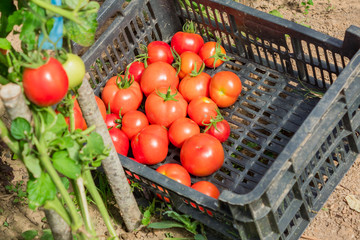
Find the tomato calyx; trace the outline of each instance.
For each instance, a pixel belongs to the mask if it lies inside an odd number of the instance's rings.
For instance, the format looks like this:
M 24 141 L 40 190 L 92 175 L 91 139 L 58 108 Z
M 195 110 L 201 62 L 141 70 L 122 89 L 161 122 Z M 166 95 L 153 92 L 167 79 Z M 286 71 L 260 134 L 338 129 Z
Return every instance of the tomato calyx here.
M 223 62 L 231 60 L 231 58 L 225 54 L 221 52 L 221 39 L 218 39 L 218 40 L 215 47 L 215 54 L 209 57 L 209 59 L 212 58 L 214 58 L 214 69 L 216 66 L 216 62 L 219 60 L 223 61 Z
M 181 69 L 181 63 L 182 63 L 180 55 L 176 52 L 176 51 L 173 47 L 170 49 L 174 58 L 174 63 L 171 65 L 176 69 L 177 73 L 176 74 L 178 75 Z
M 196 69 L 197 69 L 196 62 L 194 64 L 194 68 L 190 74 L 188 74 L 192 77 L 195 77 L 201 74 L 205 68 L 205 66 L 204 61 L 202 64 L 198 72 Z
M 36 69 L 47 63 L 50 59 L 50 56 L 45 52 L 44 51 L 43 55 L 38 51 L 32 51 L 28 53 L 28 55 L 22 52 L 18 52 L 25 61 L 21 62 L 20 65 L 26 68 Z
M 224 119 L 224 118 L 220 112 L 218 108 L 216 108 L 216 110 L 217 114 L 215 118 L 213 117 L 210 118 L 210 122 L 208 123 L 204 123 L 204 121 L 202 122 L 204 126 L 206 126 L 205 130 L 204 131 L 205 134 L 212 126 L 214 127 L 216 131 L 219 131 L 217 127 L 217 123 L 223 121 Z
M 129 70 L 128 70 L 130 68 L 127 68 L 127 70 L 126 69 L 125 75 L 121 76 L 123 75 L 118 75 L 116 80 L 116 84 L 119 89 L 126 89 L 130 87 L 134 81 L 134 77 L 133 76 L 129 77 Z
M 183 26 L 182 30 L 184 31 L 182 32 L 191 33 L 195 33 L 196 31 L 196 26 L 193 21 L 187 21 Z
M 163 98 L 164 102 L 169 101 L 178 101 L 178 99 L 175 99 L 175 97 L 178 93 L 177 89 L 176 92 L 177 93 L 171 94 L 171 86 L 168 87 L 170 88 L 168 88 L 166 93 L 165 94 L 161 92 L 157 89 L 156 90 L 157 95 L 162 98 Z

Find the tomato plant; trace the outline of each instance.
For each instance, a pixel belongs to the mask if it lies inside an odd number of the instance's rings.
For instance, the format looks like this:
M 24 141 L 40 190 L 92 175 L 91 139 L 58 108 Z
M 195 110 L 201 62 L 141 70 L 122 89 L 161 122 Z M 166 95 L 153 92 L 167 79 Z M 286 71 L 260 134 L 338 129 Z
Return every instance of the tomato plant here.
M 209 93 L 210 97 L 218 106 L 223 108 L 228 107 L 235 103 L 239 96 L 241 92 L 242 88 L 242 84 L 240 79 L 235 73 L 228 71 L 220 71 L 215 74 L 211 79 L 209 87 Z
M 121 130 L 127 135 L 129 139 L 131 139 L 139 132 L 144 128 L 149 125 L 148 119 L 147 118 L 145 114 L 137 110 L 131 110 L 122 116 L 121 123 Z
M 190 187 L 191 185 L 191 178 L 189 174 L 186 169 L 182 166 L 178 164 L 174 163 L 166 163 L 157 168 L 156 171 L 180 183 Z
M 179 83 L 179 78 L 176 71 L 170 64 L 162 62 L 155 62 L 147 67 L 144 71 L 140 81 L 141 89 L 145 96 L 147 96 L 157 88 L 163 87 L 167 87 L 171 86 L 171 87 L 176 89 L 178 87 Z
M 150 94 L 147 98 L 145 102 L 145 112 L 148 119 L 151 124 L 157 124 L 161 125 L 165 127 L 169 127 L 175 120 L 182 117 L 186 117 L 187 113 L 187 107 L 188 105 L 186 101 L 179 92 L 175 89 L 170 87 L 166 88 L 167 87 L 163 87 L 157 89 Z
M 181 148 L 180 153 L 180 159 L 181 163 L 186 170 L 191 174 L 195 176 L 206 176 L 210 175 L 219 169 L 222 165 L 224 161 L 224 151 L 222 146 L 219 140 L 212 136 L 208 134 L 204 133 L 200 133 L 191 137 L 184 142 Z
M 173 65 L 177 70 L 179 78 L 181 79 L 192 72 L 193 71 L 198 72 L 203 64 L 203 60 L 199 57 L 199 55 L 193 52 L 187 51 L 179 55 L 175 52 L 174 53 L 176 57 L 176 61 Z
M 168 151 L 168 147 L 169 143 L 167 130 L 163 127 L 155 124 L 156 125 L 151 125 L 147 126 L 141 130 L 138 134 L 133 137 L 131 141 L 131 146 L 134 157 L 138 162 L 145 164 L 151 165 L 156 164 L 162 162 L 166 158 Z
M 195 183 L 190 187 L 208 196 L 212 197 L 216 199 L 219 197 L 220 193 L 220 192 L 216 186 L 212 183 L 208 181 L 200 181 Z
M 153 41 L 149 43 L 147 47 L 147 62 L 149 65 L 156 62 L 161 61 L 170 64 L 173 62 L 174 58 L 171 51 L 170 46 L 170 45 L 165 42 L 161 41 Z
M 29 68 L 25 68 L 23 74 L 23 84 L 24 92 L 27 98 L 32 102 L 37 105 L 42 107 L 49 106 L 59 103 L 63 99 L 67 92 L 69 84 L 68 77 L 64 69 L 59 61 L 54 58 L 50 57 L 46 63 L 39 67 L 35 69 Z
M 131 110 L 136 110 L 140 105 L 143 98 L 143 95 L 139 84 L 131 79 L 127 78 L 128 74 L 119 76 L 115 76 L 109 79 L 104 88 L 101 94 L 102 99 L 107 107 L 110 103 L 111 112 L 117 114 L 121 113 L 122 115 Z
M 86 70 L 85 69 L 85 65 L 82 59 L 77 55 L 71 53 L 67 53 L 66 55 L 67 59 L 62 65 L 68 77 L 69 83 L 69 88 L 71 89 L 80 86 L 82 82 L 85 75 Z
M 125 133 L 118 128 L 114 127 L 110 129 L 109 128 L 109 133 L 116 150 L 116 152 L 122 155 L 126 156 L 128 153 L 130 144 L 129 143 L 129 139 Z
M 178 32 L 174 34 L 171 40 L 171 46 L 177 53 L 181 55 L 182 53 L 186 51 L 190 51 L 196 53 L 198 53 L 201 47 L 203 46 L 204 42 L 203 38 L 198 34 L 195 33 L 196 29 L 194 24 L 192 21 L 184 24 L 183 29 L 183 31 Z
M 220 40 L 217 42 L 213 42 L 211 41 L 204 44 L 199 51 L 199 55 L 204 62 L 207 68 L 216 68 L 220 66 L 224 61 L 228 61 L 230 58 L 226 55 L 226 51 L 225 50 L 220 44 Z
M 204 125 L 209 123 L 211 118 L 215 118 L 217 114 L 217 110 L 218 108 L 215 102 L 209 98 L 204 96 L 199 96 L 190 101 L 189 105 L 188 106 L 188 116 L 200 126 L 204 126 Z
M 197 134 L 200 133 L 200 129 L 199 125 L 189 118 L 185 117 L 176 120 L 171 124 L 169 129 L 168 131 L 169 141 L 176 147 L 181 148 L 185 140 L 186 140 L 192 136 Z
M 189 102 L 195 98 L 201 96 L 209 97 L 209 88 L 211 77 L 210 75 L 204 72 L 203 71 L 203 66 L 198 72 L 194 71 L 188 75 L 183 78 L 179 84 L 179 90 L 180 92 L 183 96 L 186 101 Z

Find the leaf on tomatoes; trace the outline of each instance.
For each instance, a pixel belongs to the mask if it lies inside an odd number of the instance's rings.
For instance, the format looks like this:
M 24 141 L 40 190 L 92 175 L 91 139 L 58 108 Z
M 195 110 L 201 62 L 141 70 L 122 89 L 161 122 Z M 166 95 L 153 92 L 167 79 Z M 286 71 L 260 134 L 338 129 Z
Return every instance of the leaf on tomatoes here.
M 11 124 L 10 131 L 11 135 L 17 140 L 21 140 L 26 139 L 26 136 L 31 133 L 31 128 L 30 124 L 26 119 L 19 117 L 15 119 L 14 119 Z
M 53 154 L 52 158 L 53 164 L 56 170 L 62 174 L 70 178 L 71 179 L 75 179 L 79 177 L 81 173 L 81 165 L 76 161 L 70 158 L 67 152 L 68 151 L 58 151 Z
M 78 12 L 78 16 L 82 24 L 80 25 L 72 21 L 65 19 L 64 20 L 66 31 L 70 39 L 79 44 L 86 47 L 90 46 L 94 43 L 95 39 L 95 33 L 98 26 L 97 17 L 97 12 L 99 8 L 99 3 L 92 1 L 87 4 Z
M 53 200 L 55 197 L 57 191 L 55 185 L 51 179 L 51 178 L 48 173 L 44 172 L 42 172 L 40 177 L 36 179 L 32 178 L 30 178 L 27 184 L 27 190 L 29 202 L 29 208 L 33 210 L 40 206 L 43 206 L 46 201 L 49 200 Z

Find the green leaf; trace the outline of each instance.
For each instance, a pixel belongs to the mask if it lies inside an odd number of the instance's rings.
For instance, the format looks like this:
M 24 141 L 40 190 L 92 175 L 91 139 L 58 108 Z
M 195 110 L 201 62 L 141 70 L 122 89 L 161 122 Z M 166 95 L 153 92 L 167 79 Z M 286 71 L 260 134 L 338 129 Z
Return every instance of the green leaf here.
M 6 27 L 6 32 L 8 32 L 12 31 L 13 27 L 16 25 L 20 26 L 24 20 L 25 16 L 24 17 L 23 10 L 21 9 L 14 12 L 13 13 L 13 14 L 8 17 L 8 23 Z
M 25 239 L 23 240 L 31 240 L 35 238 L 38 234 L 39 233 L 35 230 L 29 230 L 24 232 L 20 235 Z
M 2 0 L 0 6 L 1 17 L 0 18 L 0 37 L 5 37 L 8 35 L 9 31 L 7 31 L 8 19 L 9 16 L 15 11 L 16 11 L 16 7 L 13 2 L 13 0 Z
M 207 240 L 207 238 L 201 234 L 196 234 L 194 237 L 195 240 Z
M 27 188 L 29 203 L 29 208 L 33 210 L 34 210 L 38 207 L 43 205 L 47 200 L 52 200 L 55 198 L 57 190 L 49 175 L 45 172 L 42 172 L 41 176 L 39 178 L 35 179 L 32 178 L 28 181 Z
M 75 179 L 79 177 L 81 173 L 81 165 L 77 162 L 70 158 L 69 157 L 67 151 L 58 151 L 60 152 L 55 152 L 52 157 L 53 164 L 56 170 L 63 174 L 71 179 Z
M 94 132 L 92 132 L 89 136 L 87 140 L 87 144 L 84 146 L 80 152 L 80 159 L 84 161 L 90 161 L 98 155 L 104 154 L 103 153 L 105 148 L 104 143 L 102 138 L 98 133 Z
M 85 47 L 90 46 L 94 43 L 95 38 L 95 34 L 98 24 L 96 19 L 97 17 L 97 12 L 99 8 L 99 4 L 93 1 L 89 3 L 84 7 L 85 10 L 78 12 L 78 16 L 82 24 L 80 25 L 76 23 L 66 19 L 64 19 L 64 24 L 68 37 L 75 42 Z
M 24 155 L 23 158 L 24 163 L 27 168 L 32 174 L 34 177 L 35 178 L 39 178 L 42 172 L 42 171 L 39 160 L 37 157 L 32 154 L 28 155 Z
M 61 177 L 61 180 L 63 184 L 66 189 L 69 189 L 70 183 L 68 179 L 68 178 L 65 177 Z
M 176 227 L 184 228 L 184 225 L 180 223 L 172 221 L 164 221 L 160 222 L 150 223 L 148 226 L 148 228 L 161 229 L 166 229 Z
M 282 14 L 276 9 L 272 10 L 268 13 L 270 14 L 281 18 L 284 18 Z
M 31 132 L 31 128 L 30 124 L 26 119 L 19 117 L 18 117 L 12 121 L 10 129 L 11 135 L 17 140 L 27 139 L 26 138 L 26 136 Z
M 54 239 L 52 233 L 50 229 L 45 229 L 44 228 L 43 233 L 40 239 L 41 240 L 52 240 Z
M 0 47 L 1 49 L 10 50 L 11 48 L 11 43 L 5 38 L 0 38 Z
M 54 140 L 59 138 L 57 137 L 61 137 L 68 128 L 64 116 L 60 114 L 53 115 L 47 112 L 44 112 L 43 114 L 45 122 L 46 128 L 46 132 L 45 130 L 44 137 L 45 141 L 49 142 Z M 54 115 L 55 117 L 57 119 L 54 119 Z

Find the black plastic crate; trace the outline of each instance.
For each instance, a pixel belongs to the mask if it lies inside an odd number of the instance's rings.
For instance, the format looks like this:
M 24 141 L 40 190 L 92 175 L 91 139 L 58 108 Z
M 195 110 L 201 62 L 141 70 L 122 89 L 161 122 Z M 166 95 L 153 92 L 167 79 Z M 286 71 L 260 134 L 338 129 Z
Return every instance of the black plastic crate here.
M 207 71 L 210 75 L 225 69 L 236 73 L 243 82 L 243 91 L 234 106 L 221 110 L 233 129 L 231 136 L 224 145 L 226 159 L 222 168 L 211 176 L 203 178 L 193 177 L 191 181 L 210 180 L 222 191 L 218 201 L 176 182 L 152 170 L 159 166 L 146 166 L 139 164 L 124 156 L 119 156 L 129 178 L 140 183 L 144 190 L 140 195 L 149 199 L 160 194 L 164 201 L 169 201 L 178 210 L 193 217 L 228 238 L 241 239 L 298 239 L 309 223 L 351 166 L 359 153 L 360 113 L 360 29 L 352 25 L 346 32 L 344 42 L 289 21 L 261 12 L 229 0 L 168 1 L 164 0 L 132 0 L 128 5 L 119 0 L 107 0 L 103 5 L 113 6 L 109 14 L 118 14 L 108 28 L 82 57 L 87 67 L 95 94 L 100 95 L 101 89 L 109 78 L 122 71 L 140 52 L 140 45 L 156 40 L 169 41 L 174 33 L 181 30 L 183 23 L 190 19 L 195 22 L 205 41 L 215 40 L 216 36 L 222 38 L 222 44 L 233 59 L 217 69 Z M 165 162 L 179 162 L 179 150 L 172 147 Z M 325 94 L 322 98 L 309 94 L 308 88 Z M 100 13 L 104 20 L 106 14 Z

